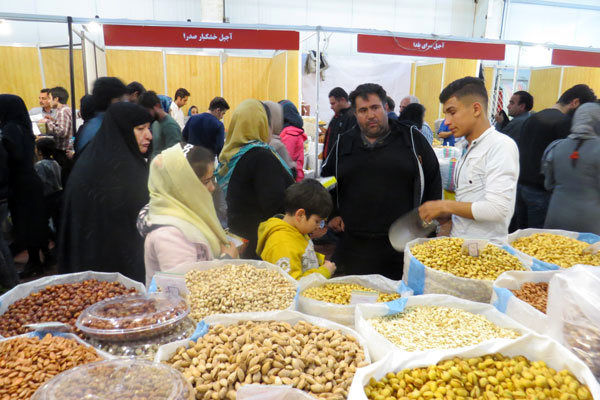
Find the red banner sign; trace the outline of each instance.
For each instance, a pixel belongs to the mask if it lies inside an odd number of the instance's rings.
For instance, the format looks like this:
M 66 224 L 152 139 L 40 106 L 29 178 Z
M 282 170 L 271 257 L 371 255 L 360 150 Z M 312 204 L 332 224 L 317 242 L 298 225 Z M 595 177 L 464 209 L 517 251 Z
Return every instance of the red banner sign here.
M 572 66 L 595 67 L 600 67 L 600 52 L 592 52 L 582 51 L 566 50 L 554 49 L 552 53 L 552 64 L 555 65 Z
M 357 40 L 357 52 L 398 55 L 405 55 L 421 57 L 454 58 L 486 60 L 504 60 L 505 54 L 505 44 L 468 42 L 444 40 L 417 39 L 386 36 L 379 36 L 359 34 Z
M 105 46 L 163 47 L 194 48 L 260 49 L 265 50 L 299 50 L 299 33 L 294 31 L 257 30 L 245 29 L 216 29 L 173 27 L 149 26 L 103 25 Z

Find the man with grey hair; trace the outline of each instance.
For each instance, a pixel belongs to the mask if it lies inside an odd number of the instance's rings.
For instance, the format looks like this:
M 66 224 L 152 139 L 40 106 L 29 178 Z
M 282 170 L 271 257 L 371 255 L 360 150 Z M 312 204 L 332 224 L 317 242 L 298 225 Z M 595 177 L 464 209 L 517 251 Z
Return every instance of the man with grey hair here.
M 400 113 L 399 120 L 405 119 L 402 114 L 404 110 L 408 105 L 413 103 L 420 104 L 419 99 L 415 96 L 410 95 L 405 97 L 401 100 L 399 108 Z M 434 136 L 433 132 L 430 126 L 424 121 L 422 127 L 420 131 L 425 137 L 430 144 L 432 144 Z

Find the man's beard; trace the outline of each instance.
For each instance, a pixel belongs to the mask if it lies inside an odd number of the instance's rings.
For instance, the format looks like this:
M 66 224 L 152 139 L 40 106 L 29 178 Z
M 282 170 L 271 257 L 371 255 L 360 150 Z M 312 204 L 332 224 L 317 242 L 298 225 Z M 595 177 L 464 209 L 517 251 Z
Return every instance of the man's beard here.
M 378 131 L 376 132 L 369 132 L 368 130 L 364 129 L 361 128 L 362 133 L 367 137 L 373 139 L 375 139 L 384 136 L 387 131 L 389 131 L 389 127 L 385 127 L 380 125 Z

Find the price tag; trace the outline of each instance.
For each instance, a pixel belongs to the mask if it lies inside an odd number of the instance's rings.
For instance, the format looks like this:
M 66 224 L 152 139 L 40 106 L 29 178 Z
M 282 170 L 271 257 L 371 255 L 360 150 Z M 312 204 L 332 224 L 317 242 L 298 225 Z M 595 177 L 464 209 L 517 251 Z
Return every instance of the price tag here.
M 598 253 L 600 250 L 600 241 L 597 242 L 585 248 L 583 251 L 584 254 L 598 254 Z
M 379 295 L 378 293 L 365 291 L 358 291 L 356 290 L 351 292 L 350 304 L 352 305 L 356 304 L 367 303 L 376 303 L 378 299 Z
M 488 243 L 488 240 L 476 239 L 465 239 L 462 248 L 463 253 L 468 255 L 472 257 L 479 257 L 484 250 Z
M 184 276 L 165 274 L 160 273 L 155 275 L 155 279 L 157 287 L 161 291 L 182 297 L 185 297 L 188 293 L 185 283 L 185 279 Z

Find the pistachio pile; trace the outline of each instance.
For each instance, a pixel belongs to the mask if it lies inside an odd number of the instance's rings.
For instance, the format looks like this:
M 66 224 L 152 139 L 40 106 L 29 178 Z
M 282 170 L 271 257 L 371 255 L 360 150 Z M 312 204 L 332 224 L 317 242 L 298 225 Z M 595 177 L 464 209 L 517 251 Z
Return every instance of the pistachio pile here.
M 449 273 L 459 277 L 483 280 L 494 280 L 503 272 L 515 270 L 525 270 L 519 259 L 506 251 L 489 243 L 477 258 L 469 255 L 463 251 L 462 246 L 465 239 L 457 238 L 441 238 L 427 241 L 427 242 L 413 246 L 410 250 L 413 256 L 426 266 L 430 268 Z
M 582 264 L 600 266 L 600 253 L 597 254 L 583 253 L 583 250 L 591 244 L 585 242 L 559 235 L 548 233 L 537 233 L 530 236 L 520 238 L 513 241 L 510 245 L 516 249 L 541 261 L 557 265 L 563 268 L 568 268 L 577 264 Z
M 377 302 L 386 302 L 395 300 L 401 297 L 399 293 L 387 293 L 378 291 L 358 284 L 336 283 L 328 283 L 321 286 L 307 288 L 300 294 L 305 297 L 330 303 L 345 305 L 349 305 L 353 291 L 360 291 L 378 293 L 378 297 Z

